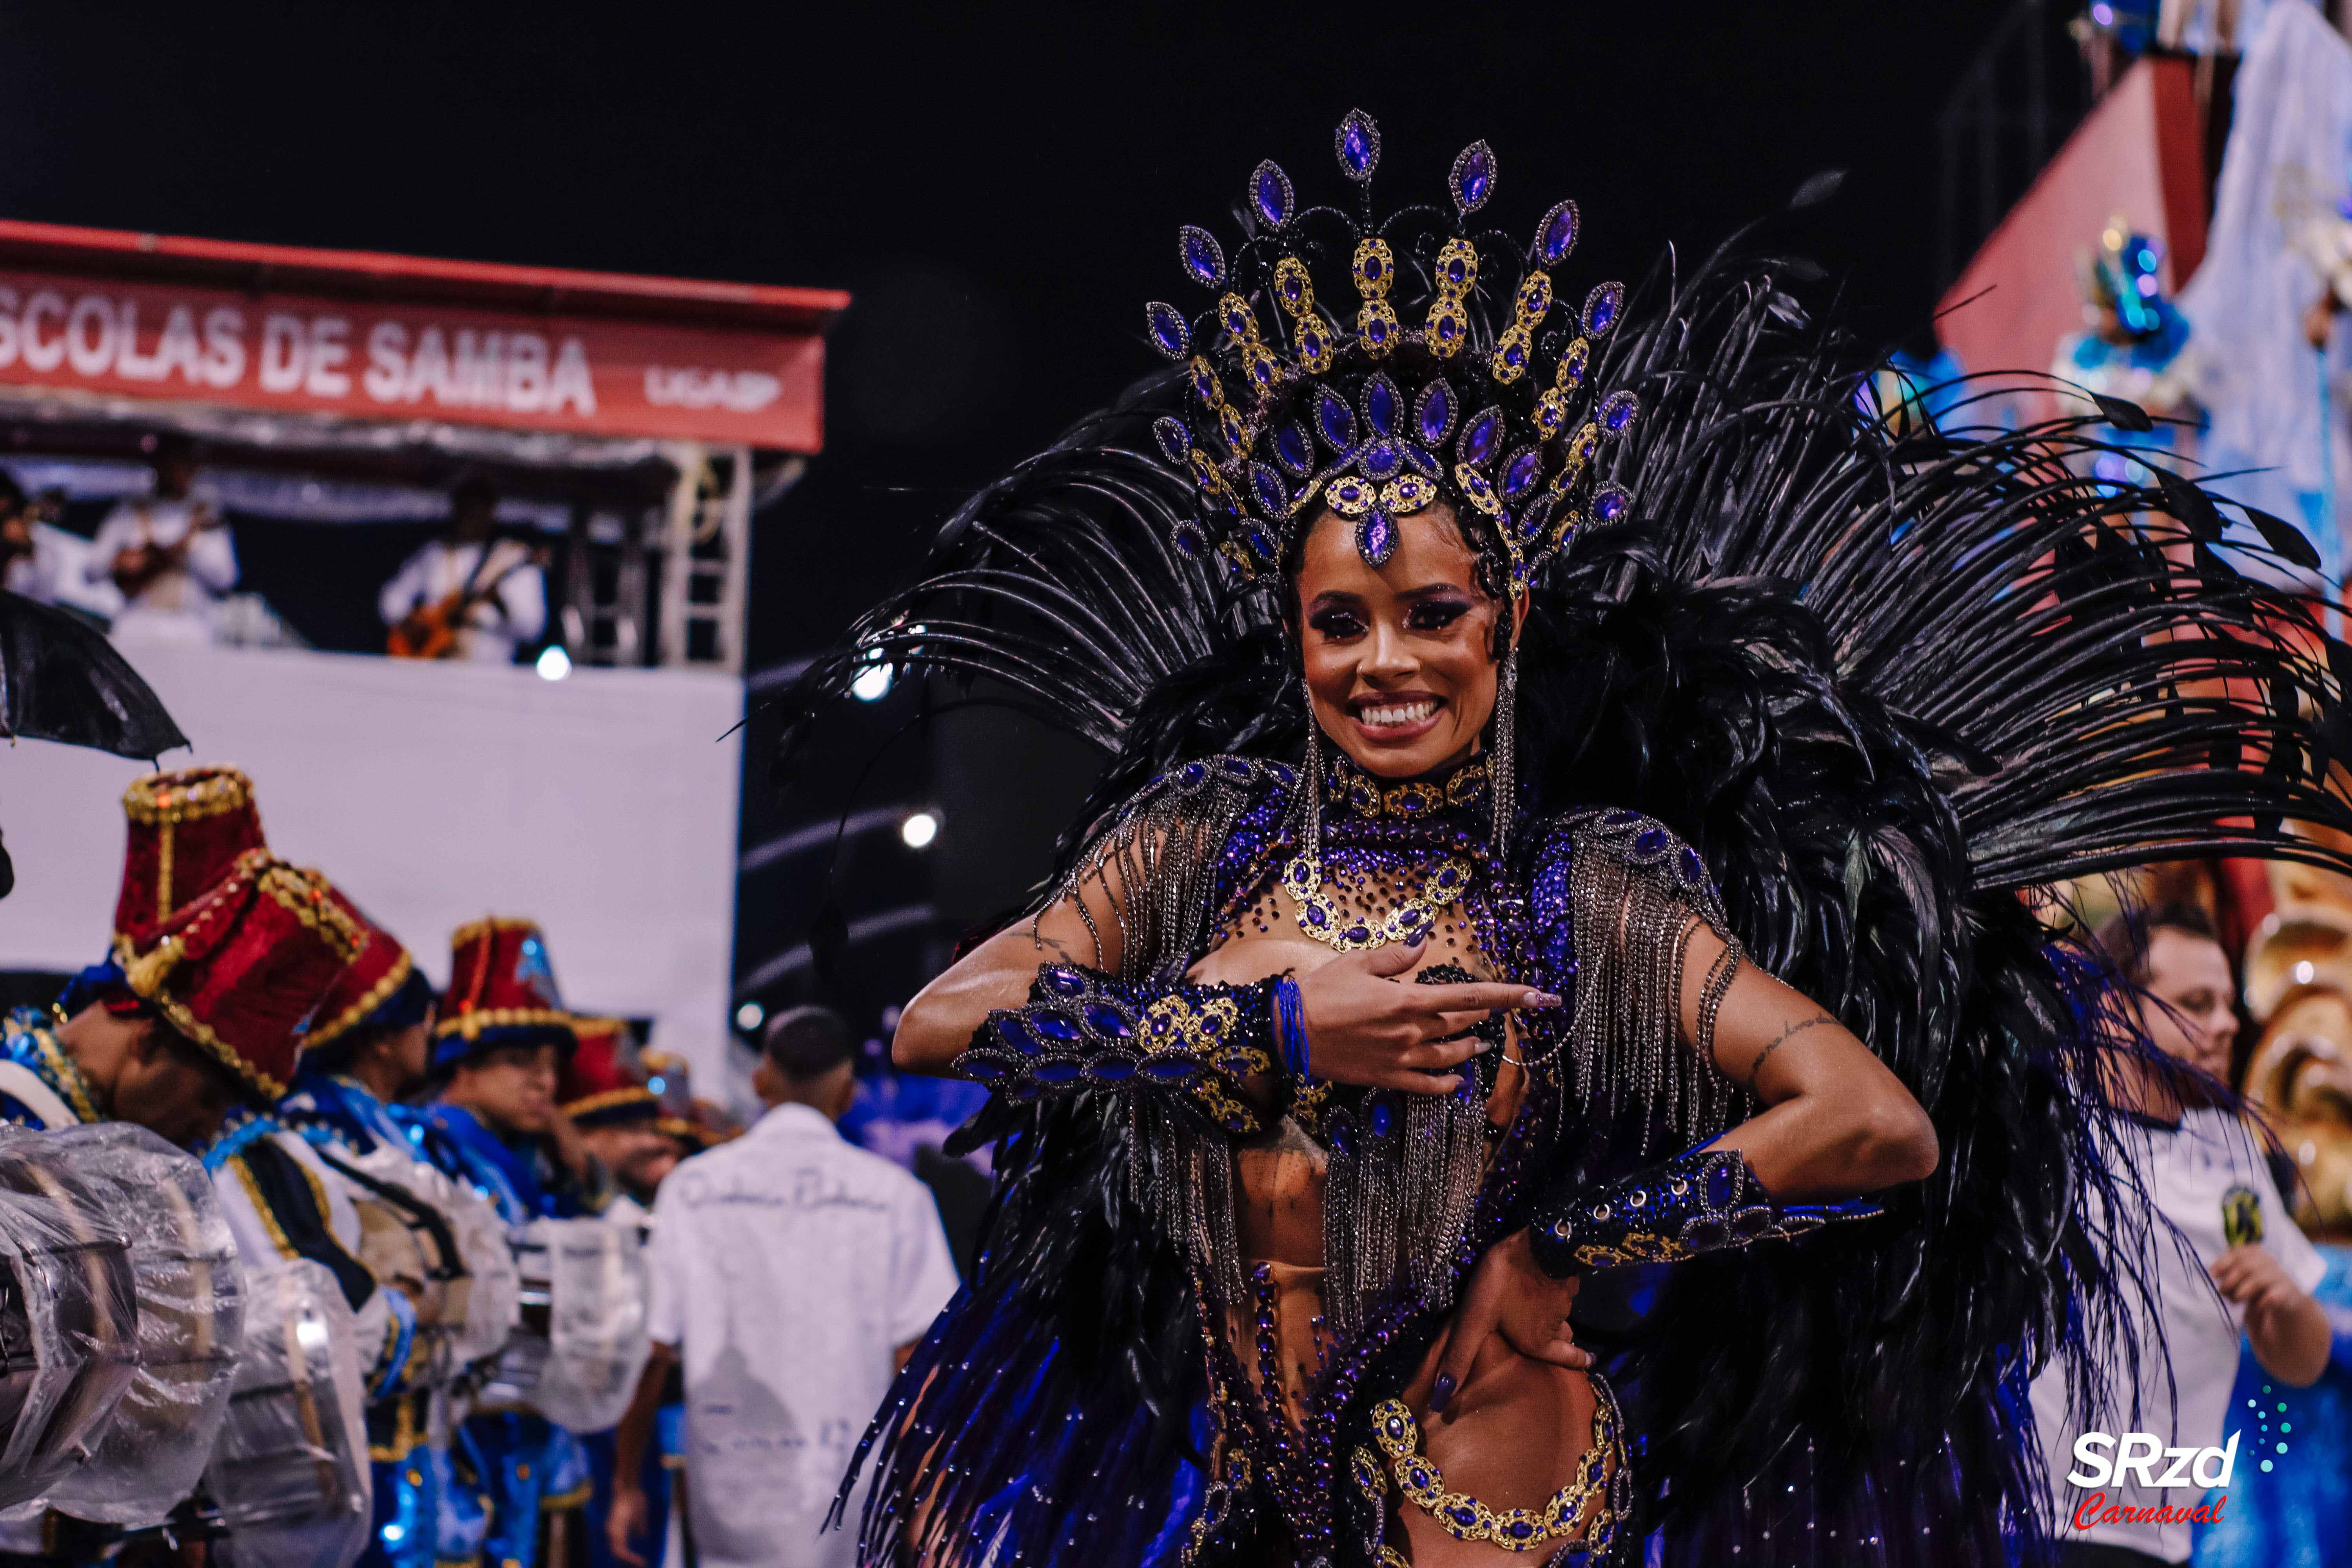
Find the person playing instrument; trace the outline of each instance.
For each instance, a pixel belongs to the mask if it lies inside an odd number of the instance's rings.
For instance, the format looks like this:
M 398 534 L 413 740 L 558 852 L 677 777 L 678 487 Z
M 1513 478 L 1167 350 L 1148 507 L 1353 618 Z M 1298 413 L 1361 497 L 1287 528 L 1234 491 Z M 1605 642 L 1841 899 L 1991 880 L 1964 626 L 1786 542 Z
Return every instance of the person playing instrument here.
M 496 535 L 497 489 L 488 478 L 474 474 L 461 480 L 451 491 L 451 511 L 446 537 L 430 542 L 410 556 L 379 595 L 379 614 L 392 631 L 389 650 L 397 657 L 457 658 L 477 662 L 512 663 L 518 648 L 538 639 L 547 625 L 544 574 L 536 552 L 529 545 Z
M 406 1211 L 425 1201 L 415 1188 L 442 1184 L 404 1182 L 383 1169 L 387 1158 L 421 1165 L 407 1130 L 391 1109 L 426 1083 L 436 997 L 404 946 L 336 890 L 333 896 L 365 938 L 358 957 L 335 982 L 304 1035 L 299 1071 L 278 1114 L 320 1151 L 330 1184 L 362 1212 L 363 1236 L 369 1212 Z M 428 1370 L 370 1400 L 366 1413 L 375 1505 L 368 1542 L 358 1562 L 372 1568 L 432 1568 L 438 1563 L 472 1561 L 481 1549 L 485 1521 L 458 1497 L 448 1448 L 451 1383 L 467 1368 L 421 1343 L 417 1358 Z M 422 1341 L 445 1327 L 419 1302 L 417 1331 Z M 401 1277 L 400 1270 L 382 1268 L 379 1276 Z
M 151 495 L 125 499 L 108 514 L 95 535 L 85 574 L 91 584 L 110 581 L 126 603 L 112 625 L 116 635 L 184 643 L 205 643 L 212 640 L 219 599 L 236 585 L 240 572 L 226 520 L 213 501 L 192 495 L 197 471 L 194 442 L 182 435 L 159 436 L 153 456 L 153 488 Z
M 562 1060 L 578 1047 L 572 1014 L 562 1005 L 541 931 L 530 920 L 492 916 L 453 932 L 450 978 L 434 1029 L 433 1073 L 438 1094 L 422 1109 L 394 1110 L 428 1162 L 487 1196 L 517 1244 L 532 1220 L 600 1214 L 613 1200 L 612 1177 L 587 1150 L 555 1100 Z M 571 1538 L 593 1489 L 588 1453 L 576 1436 L 531 1410 L 514 1408 L 473 1414 L 460 1426 L 452 1448 L 458 1473 L 489 1500 L 485 1551 L 493 1563 L 534 1568 L 559 1533 Z
M 2317 616 L 2210 556 L 2159 547 L 2208 523 L 2202 491 L 2100 488 L 2065 467 L 2087 425 L 1970 432 L 1874 414 L 1871 353 L 1808 318 L 1801 265 L 1742 253 L 1567 292 L 1581 218 L 1570 200 L 1507 233 L 1487 213 L 1497 161 L 1482 141 L 1453 163 L 1444 202 L 1374 210 L 1380 130 L 1360 111 L 1333 138 L 1346 201 L 1307 205 L 1271 160 L 1244 184 L 1239 242 L 1186 226 L 1171 250 L 1197 303 L 1145 306 L 1146 340 L 1171 362 L 960 509 L 913 586 L 872 608 L 782 696 L 784 763 L 876 660 L 1077 731 L 1109 758 L 1031 910 L 961 958 L 904 1009 L 895 1059 L 992 1089 L 961 1143 L 992 1139 L 998 1194 L 975 1273 L 901 1373 L 838 1497 L 867 1564 L 1055 1561 L 1389 1568 L 1479 1563 L 1780 1563 L 1793 1541 L 1858 1564 L 1983 1564 L 2032 1551 L 2048 1506 L 2014 1394 L 2020 1373 L 2095 1354 L 2148 1268 L 2128 1234 L 2084 1262 L 2061 1242 L 2119 1183 L 2098 1160 L 2101 971 L 2021 891 L 2157 852 L 2318 854 L 2280 819 L 2352 824 L 2305 747 L 2347 714 Z M 2178 683 L 2218 659 L 2253 682 L 2177 712 Z M 2173 637 L 2221 616 L 2230 639 Z

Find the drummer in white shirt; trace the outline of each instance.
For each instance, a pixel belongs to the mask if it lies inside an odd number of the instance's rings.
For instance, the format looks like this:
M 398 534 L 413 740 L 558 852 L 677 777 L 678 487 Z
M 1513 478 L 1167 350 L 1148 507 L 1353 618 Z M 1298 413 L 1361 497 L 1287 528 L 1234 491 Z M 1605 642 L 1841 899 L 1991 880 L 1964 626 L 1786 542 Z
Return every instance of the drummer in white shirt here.
M 152 495 L 130 498 L 117 505 L 101 524 L 93 542 L 84 574 L 92 584 L 111 581 L 126 603 L 112 625 L 117 637 L 204 644 L 212 640 L 219 599 L 236 585 L 240 571 L 226 518 L 210 500 L 191 497 L 196 473 L 194 447 L 187 437 L 169 433 L 159 437 L 153 455 L 154 487 Z
M 512 664 L 518 647 L 538 640 L 545 627 L 547 616 L 543 572 L 536 552 L 520 542 L 495 536 L 496 489 L 488 479 L 476 474 L 461 480 L 453 489 L 447 537 L 429 542 L 411 556 L 381 592 L 378 610 L 393 635 L 387 647 L 395 657 L 456 658 L 474 662 Z

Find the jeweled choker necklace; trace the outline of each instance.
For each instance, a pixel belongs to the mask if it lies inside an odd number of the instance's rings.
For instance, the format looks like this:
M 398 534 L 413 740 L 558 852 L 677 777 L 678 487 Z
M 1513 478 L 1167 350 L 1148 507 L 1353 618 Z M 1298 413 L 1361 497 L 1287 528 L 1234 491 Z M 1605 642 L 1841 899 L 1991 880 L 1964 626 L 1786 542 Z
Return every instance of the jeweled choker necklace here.
M 1433 927 L 1437 911 L 1458 900 L 1470 886 L 1475 867 L 1467 856 L 1442 855 L 1425 868 L 1417 891 L 1397 890 L 1386 913 L 1377 917 L 1349 911 L 1326 893 L 1320 821 L 1327 796 L 1320 738 L 1311 737 L 1307 755 L 1307 823 L 1301 851 L 1284 867 L 1281 881 L 1297 907 L 1297 921 L 1303 933 L 1339 952 L 1364 951 L 1407 940 Z M 1442 780 L 1425 779 L 1384 786 L 1343 760 L 1330 775 L 1328 800 L 1366 817 L 1400 821 L 1429 820 L 1450 806 L 1466 806 L 1481 796 L 1487 782 L 1485 762 L 1473 758 Z

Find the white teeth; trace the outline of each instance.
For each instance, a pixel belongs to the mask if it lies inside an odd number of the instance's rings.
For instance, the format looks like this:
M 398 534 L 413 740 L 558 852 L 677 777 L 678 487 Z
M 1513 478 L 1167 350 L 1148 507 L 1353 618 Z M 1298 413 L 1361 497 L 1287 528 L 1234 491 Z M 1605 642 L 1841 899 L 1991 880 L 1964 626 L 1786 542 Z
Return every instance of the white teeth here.
M 1369 726 L 1377 727 L 1403 726 L 1420 722 L 1435 712 L 1437 705 L 1433 700 L 1423 700 L 1413 702 L 1367 708 L 1359 710 L 1359 720 Z

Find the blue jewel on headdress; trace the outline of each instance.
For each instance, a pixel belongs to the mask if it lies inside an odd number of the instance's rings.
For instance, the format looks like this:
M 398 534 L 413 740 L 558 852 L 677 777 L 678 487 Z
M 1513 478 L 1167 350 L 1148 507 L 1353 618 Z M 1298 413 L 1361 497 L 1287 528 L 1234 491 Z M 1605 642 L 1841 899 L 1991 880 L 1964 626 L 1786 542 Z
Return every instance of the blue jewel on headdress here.
M 1494 453 L 1503 432 L 1504 416 L 1499 408 L 1488 408 L 1472 418 L 1464 429 L 1457 447 L 1458 461 L 1481 468 Z
M 1543 468 L 1541 450 L 1534 446 L 1515 450 L 1504 466 L 1498 489 L 1506 500 L 1516 500 L 1525 495 L 1541 481 Z
M 1335 151 L 1343 173 L 1348 178 L 1360 184 L 1370 179 L 1378 163 L 1381 152 L 1381 140 L 1376 122 L 1361 110 L 1352 110 L 1342 121 L 1335 134 Z
M 1591 515 L 1602 523 L 1613 523 L 1622 520 L 1631 508 L 1631 494 L 1622 487 L 1612 484 L 1603 486 L 1596 491 L 1591 505 Z
M 1181 466 L 1188 464 L 1191 447 L 1190 432 L 1183 422 L 1172 416 L 1160 416 L 1152 426 L 1154 438 L 1161 452 L 1171 463 Z
M 1150 338 L 1160 353 L 1173 360 L 1181 360 L 1189 353 L 1191 346 L 1190 329 L 1182 314 L 1172 306 L 1163 302 L 1154 301 L 1147 304 L 1147 328 Z
M 1497 351 L 1497 358 L 1508 370 L 1514 377 L 1525 369 L 1528 357 L 1527 344 L 1523 339 L 1513 338 L 1505 342 Z M 1496 380 L 1505 379 L 1502 374 L 1497 373 Z
M 1356 530 L 1356 541 L 1361 558 L 1369 564 L 1376 568 L 1383 564 L 1393 554 L 1397 542 L 1396 526 L 1385 510 L 1376 507 L 1359 521 Z
M 1614 325 L 1622 310 L 1625 291 L 1622 283 L 1607 282 L 1595 287 L 1588 296 L 1581 311 L 1580 321 L 1584 331 L 1594 336 L 1603 335 Z
M 1633 393 L 1622 390 L 1612 394 L 1601 403 L 1597 416 L 1602 430 L 1610 436 L 1620 436 L 1633 425 L 1639 411 L 1638 400 Z
M 1294 189 L 1286 174 L 1270 159 L 1259 164 L 1253 174 L 1250 188 L 1254 205 L 1258 215 L 1267 226 L 1278 229 L 1289 221 L 1295 204 Z
M 1458 410 L 1458 406 L 1450 384 L 1441 376 L 1424 387 L 1415 402 L 1414 426 L 1423 442 L 1431 446 L 1441 445 L 1452 432 Z
M 1456 206 L 1465 215 L 1481 207 L 1492 193 L 1496 176 L 1495 156 L 1486 142 L 1481 139 L 1462 151 L 1454 163 L 1449 182 Z
M 1522 510 L 1515 523 L 1519 537 L 1526 543 L 1533 543 L 1541 533 L 1549 509 L 1539 498 Z
M 1402 465 L 1402 458 L 1395 443 L 1385 439 L 1370 441 L 1364 448 L 1360 458 L 1360 468 L 1367 478 L 1376 481 L 1384 481 L 1396 476 Z
M 1263 562 L 1270 564 L 1276 561 L 1279 553 L 1278 549 L 1273 540 L 1263 529 L 1254 527 L 1245 531 L 1244 541 L 1250 550 Z
M 1295 476 L 1304 477 L 1311 470 L 1313 455 L 1309 437 L 1304 427 L 1294 422 L 1278 426 L 1273 434 L 1272 449 L 1277 462 Z
M 1396 433 L 1400 395 L 1394 384 L 1383 374 L 1375 374 L 1365 383 L 1360 395 L 1360 405 L 1366 424 L 1373 434 L 1383 437 L 1391 437 Z
M 1424 477 L 1434 479 L 1440 477 L 1441 469 L 1437 458 L 1425 448 L 1412 441 L 1399 442 L 1400 450 L 1407 465 Z
M 1538 226 L 1536 252 L 1538 264 L 1545 267 L 1556 266 L 1565 259 L 1573 249 L 1580 233 L 1580 213 L 1573 200 L 1563 200 L 1547 212 Z
M 1345 452 L 1352 449 L 1357 443 L 1357 429 L 1354 413 L 1342 397 L 1327 386 L 1319 389 L 1316 407 L 1318 431 L 1326 444 L 1335 452 Z
M 1278 474 L 1266 464 L 1254 462 L 1249 467 L 1249 479 L 1255 496 L 1262 511 L 1271 518 L 1279 519 L 1286 514 L 1289 499 L 1288 493 Z
M 1225 258 L 1215 237 L 1199 226 L 1186 226 L 1180 230 L 1180 259 L 1186 273 L 1204 288 L 1222 287 L 1225 278 Z
M 1188 521 L 1178 524 L 1171 532 L 1171 542 L 1180 553 L 1191 559 L 1196 559 L 1208 548 L 1206 537 L 1196 525 Z

